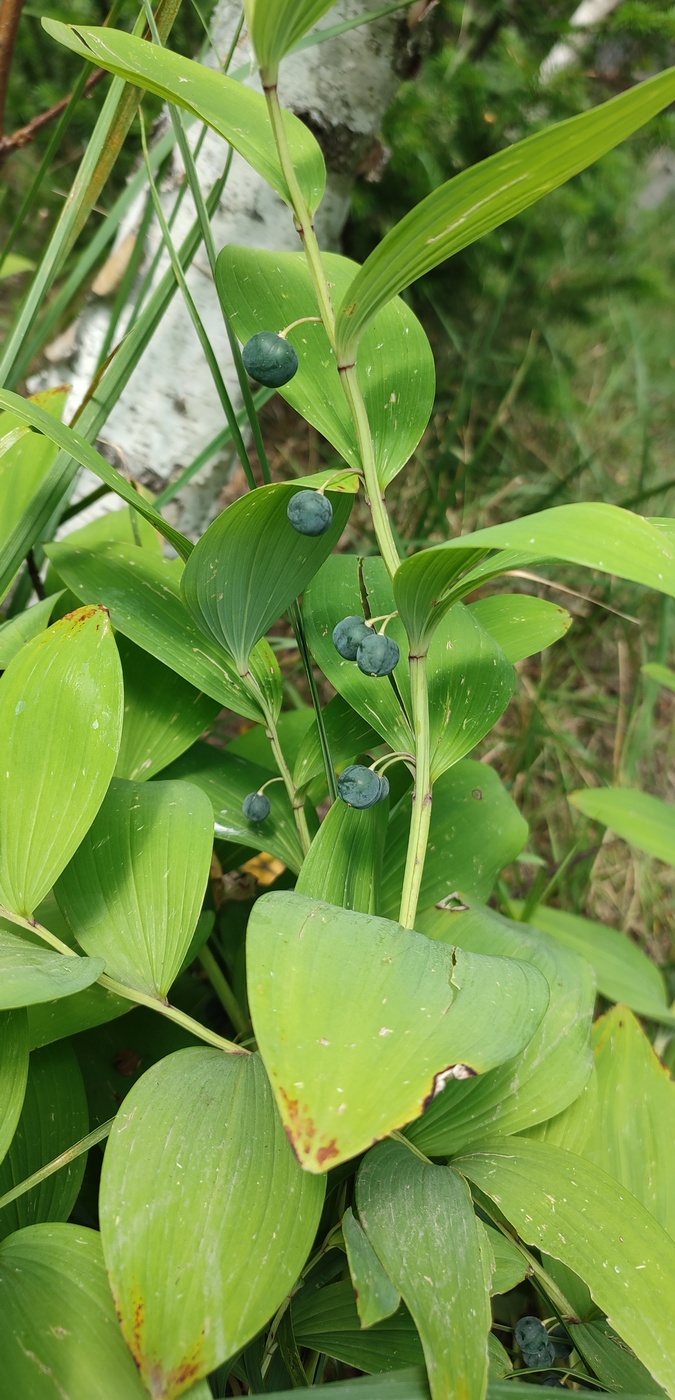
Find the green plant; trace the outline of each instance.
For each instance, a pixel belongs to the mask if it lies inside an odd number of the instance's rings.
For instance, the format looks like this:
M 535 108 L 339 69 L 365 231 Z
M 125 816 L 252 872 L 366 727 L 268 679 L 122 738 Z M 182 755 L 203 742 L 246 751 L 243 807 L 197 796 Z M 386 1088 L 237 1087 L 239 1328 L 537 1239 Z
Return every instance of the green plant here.
M 325 183 L 321 151 L 305 126 L 278 106 L 277 66 L 331 0 L 246 0 L 247 18 L 262 70 L 265 97 L 130 34 L 48 24 L 68 47 L 213 124 L 275 188 L 299 227 L 305 252 L 280 255 L 229 246 L 218 257 L 215 277 L 225 313 L 241 343 L 296 328 L 297 371 L 281 385 L 285 398 L 328 438 L 346 467 L 306 476 L 303 488 L 269 480 L 224 510 L 194 547 L 58 416 L 60 402 L 34 403 L 5 390 L 0 486 L 25 491 L 6 524 L 5 597 L 27 552 L 43 538 L 77 462 L 92 469 L 129 509 L 46 548 L 50 595 L 0 628 L 0 865 L 2 1016 L 0 1331 L 9 1393 L 171 1397 L 280 1392 L 332 1382 L 335 1399 L 477 1400 L 521 1392 L 496 1331 L 513 1332 L 525 1367 L 606 1389 L 675 1396 L 675 1251 L 672 1178 L 673 1088 L 630 1009 L 671 1026 L 662 978 L 640 951 L 606 929 L 594 939 L 543 907 L 532 925 L 487 907 L 498 873 L 522 851 L 527 827 L 494 770 L 468 757 L 505 712 L 516 682 L 513 664 L 561 636 L 560 611 L 537 599 L 468 601 L 475 590 L 510 571 L 555 558 L 675 595 L 673 526 L 603 504 L 561 506 L 407 554 L 393 531 L 385 493 L 415 451 L 433 407 L 433 356 L 419 321 L 398 295 L 408 284 L 600 157 L 675 98 L 673 70 L 481 162 L 432 193 L 391 230 L 361 267 L 319 250 L 312 223 Z M 272 890 L 226 917 L 207 893 L 215 830 L 221 869 L 258 850 L 281 866 Z M 311 656 L 337 695 L 294 716 L 282 711 L 283 679 L 269 629 L 288 612 L 315 696 Z M 149 1062 L 118 1110 L 106 1055 L 124 1076 L 125 1011 L 132 1007 Z M 371 510 L 378 555 L 337 552 L 358 489 Z M 82 1074 L 108 1140 L 100 1176 L 89 1166 Z M 222 706 L 252 726 L 224 748 L 198 742 Z M 596 979 L 605 997 L 626 1002 L 592 1026 Z M 201 968 L 222 1008 L 214 1017 L 193 968 Z M 344 1366 L 389 1377 L 345 1380 Z M 645 1134 L 632 1131 L 637 1104 Z M 164 558 L 160 535 L 179 557 Z

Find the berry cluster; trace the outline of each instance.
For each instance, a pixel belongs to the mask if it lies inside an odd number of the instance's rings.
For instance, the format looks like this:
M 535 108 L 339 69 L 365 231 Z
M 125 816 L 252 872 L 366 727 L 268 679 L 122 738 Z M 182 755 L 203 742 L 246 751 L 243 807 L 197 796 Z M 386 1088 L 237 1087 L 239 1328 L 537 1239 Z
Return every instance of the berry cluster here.
M 359 668 L 363 673 L 372 677 L 386 676 L 392 672 L 400 660 L 400 649 L 395 641 L 383 634 L 379 634 L 360 616 L 349 616 L 338 623 L 333 632 L 333 642 L 340 655 L 347 660 L 355 660 Z

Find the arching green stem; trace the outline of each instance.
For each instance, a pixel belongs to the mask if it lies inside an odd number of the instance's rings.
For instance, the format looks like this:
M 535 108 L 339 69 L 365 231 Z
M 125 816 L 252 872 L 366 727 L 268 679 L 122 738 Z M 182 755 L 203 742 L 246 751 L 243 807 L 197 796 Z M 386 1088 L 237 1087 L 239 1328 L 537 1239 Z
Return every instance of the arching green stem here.
M 415 921 L 424 867 L 432 809 L 432 791 L 430 777 L 430 723 L 427 672 L 427 658 L 425 654 L 410 654 L 409 661 L 413 724 L 415 738 L 416 772 L 408 846 L 402 893 L 399 921 L 404 927 L 413 928 Z
M 377 543 L 389 574 L 393 577 L 400 563 L 399 553 L 394 540 L 383 491 L 379 482 L 373 448 L 372 437 L 366 407 L 358 380 L 356 365 L 340 369 L 340 379 L 353 417 L 365 483 L 366 494 L 372 517 Z

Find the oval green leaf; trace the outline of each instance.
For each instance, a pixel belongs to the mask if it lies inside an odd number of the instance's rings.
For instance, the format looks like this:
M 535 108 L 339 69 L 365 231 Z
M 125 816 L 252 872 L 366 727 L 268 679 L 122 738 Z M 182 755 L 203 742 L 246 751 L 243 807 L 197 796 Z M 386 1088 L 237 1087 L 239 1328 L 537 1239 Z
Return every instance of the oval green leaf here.
M 359 351 L 358 375 L 368 414 L 378 478 L 384 490 L 413 454 L 428 423 L 433 406 L 435 386 L 434 359 L 428 339 L 416 315 L 398 297 L 383 309 L 366 333 Z M 229 245 L 219 255 L 216 280 L 220 297 L 235 332 L 243 342 L 261 330 L 281 331 L 293 321 L 319 315 L 313 283 L 304 254 L 278 253 Z M 293 378 L 278 392 L 335 447 L 342 458 L 357 470 L 362 466 L 353 420 L 339 376 L 336 358 L 322 323 L 304 323 L 294 328 L 287 337 L 299 356 L 299 367 Z M 338 303 L 359 267 L 355 262 L 335 254 L 322 255 L 333 298 Z
M 71 996 L 92 984 L 104 971 L 104 961 L 99 957 L 70 957 L 41 946 L 37 946 L 26 938 L 0 930 L 0 1008 L 5 1009 L 18 1008 Z
M 61 594 L 57 593 L 44 599 L 0 625 L 0 670 L 4 670 L 23 645 L 47 627 L 53 609 Z
M 197 690 L 175 672 L 120 634 L 117 639 L 124 680 L 124 719 L 119 753 L 115 773 L 116 777 L 146 781 L 178 757 L 212 725 L 221 707 L 219 702 Z
M 389 801 L 379 802 L 367 809 L 355 810 L 338 798 L 329 810 L 304 860 L 296 886 L 297 892 L 310 898 L 322 898 L 329 903 L 370 914 L 379 913 L 379 897 L 389 810 Z
M 123 697 L 121 668 L 107 612 L 101 607 L 79 608 L 28 642 L 11 662 L 0 685 L 0 901 L 15 913 L 29 916 L 53 884 L 88 829 L 102 801 L 114 769 L 121 735 Z
M 630 844 L 647 854 L 671 865 L 675 865 L 675 807 L 649 794 L 634 789 L 618 788 L 589 789 L 572 793 L 569 799 L 584 815 L 605 825 Z
M 321 1214 L 325 1185 L 300 1170 L 281 1126 L 261 1061 L 257 1055 L 228 1055 L 201 1047 L 174 1053 L 149 1070 L 131 1091 L 117 1117 L 104 1157 L 100 1202 L 103 1248 L 124 1335 L 150 1394 L 170 1400 L 242 1348 L 271 1317 L 295 1283 L 311 1247 Z
M 174 781 L 136 783 L 115 779 L 91 828 L 56 885 L 56 898 L 73 935 L 88 954 L 103 959 L 109 976 L 152 997 L 165 998 L 182 965 L 194 933 L 208 879 L 213 843 L 213 815 L 208 797 L 195 785 Z
M 559 909 L 539 905 L 531 916 L 531 923 L 551 935 L 561 943 L 587 959 L 593 969 L 599 993 L 610 1000 L 623 1003 L 639 1014 L 654 1019 L 672 1023 L 674 1019 L 669 1011 L 663 974 L 639 946 L 619 930 Z
M 392 1315 L 400 1305 L 401 1295 L 387 1274 L 359 1220 L 349 1207 L 342 1219 L 342 1229 L 359 1319 L 362 1327 L 366 1329 Z
M 327 493 L 333 507 L 333 520 L 328 530 L 318 537 L 300 534 L 287 517 L 287 505 L 298 490 L 298 485 L 283 483 L 257 488 L 231 505 L 212 523 L 195 548 L 183 576 L 182 584 L 185 603 L 203 631 L 233 656 L 241 672 L 246 673 L 252 648 L 304 589 L 335 546 L 347 522 L 353 502 L 351 495 L 334 492 Z
M 0 1162 L 4 1158 L 13 1138 L 19 1120 L 25 1093 L 29 1063 L 28 1023 L 25 1010 L 0 1011 Z
M 497 594 L 477 601 L 469 605 L 469 611 L 493 637 L 509 660 L 514 663 L 534 655 L 563 637 L 572 623 L 572 617 L 564 608 L 536 596 L 525 594 Z
M 104 1266 L 99 1236 L 95 1231 L 64 1223 L 30 1225 L 0 1243 L 0 1344 L 3 1360 L 3 1382 L 7 1396 L 50 1400 L 67 1395 L 68 1400 L 89 1400 L 98 1395 L 114 1400 L 147 1400 L 147 1394 L 120 1331 Z
M 347 366 L 354 361 L 362 334 L 373 317 L 392 297 L 440 263 L 516 215 L 584 169 L 636 131 L 675 99 L 675 69 L 670 69 L 597 107 L 542 131 L 473 166 L 436 189 L 395 225 L 376 247 L 346 293 L 337 316 L 336 329 L 339 363 Z
M 545 980 L 535 968 L 514 960 L 485 958 L 442 946 L 387 920 L 353 912 L 285 891 L 267 894 L 255 903 L 248 926 L 247 953 L 249 1003 L 255 1033 L 285 1126 L 300 1162 L 311 1172 L 322 1172 L 362 1152 L 368 1145 L 419 1116 L 431 1094 L 443 1084 L 443 1073 L 460 1063 L 481 1074 L 525 1047 L 543 1016 L 548 996 Z

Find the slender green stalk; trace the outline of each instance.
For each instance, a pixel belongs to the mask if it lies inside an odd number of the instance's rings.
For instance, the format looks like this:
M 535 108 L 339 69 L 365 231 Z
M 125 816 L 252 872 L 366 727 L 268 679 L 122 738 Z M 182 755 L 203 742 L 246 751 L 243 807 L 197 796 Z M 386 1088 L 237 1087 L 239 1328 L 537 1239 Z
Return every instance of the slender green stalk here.
M 219 964 L 206 944 L 199 954 L 199 960 L 212 986 L 229 1018 L 239 1035 L 250 1029 L 250 1024 L 244 1015 L 234 994 Z
M 296 601 L 291 606 L 289 614 L 308 683 L 314 709 L 327 782 L 331 801 L 336 801 L 338 796 L 335 768 L 326 729 L 324 717 L 304 628 L 300 607 Z
M 379 549 L 390 576 L 394 575 L 400 563 L 399 554 L 392 532 L 384 495 L 378 479 L 371 434 L 366 407 L 358 380 L 356 366 L 340 369 L 340 377 L 354 421 L 365 482 L 367 500 L 371 511 L 374 529 Z
M 108 1137 L 115 1120 L 111 1118 L 81 1139 L 0 1197 L 0 1210 L 37 1186 L 81 1155 Z
M 227 1053 L 248 1054 L 249 1052 L 206 1027 L 181 1010 L 158 998 L 129 987 L 104 973 L 97 980 L 100 985 L 115 995 L 159 1013 L 206 1043 Z
M 57 951 L 62 954 L 69 957 L 79 957 L 78 953 L 54 935 L 46 928 L 33 919 L 22 916 L 0 905 L 0 916 L 35 934 Z
M 311 839 L 304 806 L 304 797 L 300 794 L 295 786 L 290 769 L 287 763 L 280 744 L 277 727 L 273 717 L 266 710 L 266 731 L 278 766 L 285 785 L 292 808 L 303 854 L 307 854 L 311 845 Z
M 427 653 L 420 655 L 411 654 L 409 658 L 413 724 L 415 739 L 416 772 L 408 847 L 403 884 L 399 921 L 405 927 L 410 928 L 414 927 L 428 841 L 432 807 L 432 791 L 430 779 L 430 723 L 427 672 Z

